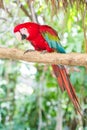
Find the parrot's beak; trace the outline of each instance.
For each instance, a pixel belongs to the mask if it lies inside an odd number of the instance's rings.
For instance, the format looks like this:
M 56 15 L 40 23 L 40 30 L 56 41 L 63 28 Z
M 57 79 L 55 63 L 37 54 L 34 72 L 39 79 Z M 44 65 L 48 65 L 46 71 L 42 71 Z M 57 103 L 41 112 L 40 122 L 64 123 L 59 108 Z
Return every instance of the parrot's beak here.
M 17 40 L 21 41 L 22 40 L 22 36 L 20 32 L 16 32 L 15 35 L 17 39 Z
M 24 34 L 19 33 L 21 32 L 17 32 L 15 33 L 17 40 L 19 40 L 20 41 L 26 39 L 28 37 Z
M 22 38 L 22 40 L 26 39 L 28 37 L 24 34 L 21 34 Z

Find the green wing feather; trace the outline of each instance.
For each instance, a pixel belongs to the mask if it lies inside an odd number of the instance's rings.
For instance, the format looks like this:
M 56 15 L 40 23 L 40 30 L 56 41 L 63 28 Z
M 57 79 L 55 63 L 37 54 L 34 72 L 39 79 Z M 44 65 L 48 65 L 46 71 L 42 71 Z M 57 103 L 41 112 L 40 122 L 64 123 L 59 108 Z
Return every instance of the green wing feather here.
M 60 45 L 60 40 L 58 36 L 54 35 L 49 32 L 43 32 L 42 34 L 45 39 L 48 43 L 51 49 L 52 48 L 56 50 L 56 51 L 61 53 L 65 53 L 65 51 L 61 44 Z

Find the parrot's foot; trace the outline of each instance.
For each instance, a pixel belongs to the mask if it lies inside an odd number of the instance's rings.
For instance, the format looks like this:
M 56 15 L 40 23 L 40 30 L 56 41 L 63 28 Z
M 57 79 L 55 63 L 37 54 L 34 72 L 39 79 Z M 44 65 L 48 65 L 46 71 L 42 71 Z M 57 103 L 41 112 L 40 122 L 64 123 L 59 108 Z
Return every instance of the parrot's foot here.
M 25 54 L 26 53 L 36 51 L 31 49 L 30 49 L 28 50 L 27 50 L 23 53 Z
M 41 54 L 44 54 L 48 52 L 47 50 L 43 50 L 42 52 L 41 50 Z

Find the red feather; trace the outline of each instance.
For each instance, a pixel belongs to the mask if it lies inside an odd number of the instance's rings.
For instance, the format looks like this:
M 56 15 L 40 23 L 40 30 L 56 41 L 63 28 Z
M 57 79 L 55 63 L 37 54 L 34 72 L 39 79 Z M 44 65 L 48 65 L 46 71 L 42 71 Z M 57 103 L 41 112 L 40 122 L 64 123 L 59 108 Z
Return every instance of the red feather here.
M 53 69 L 54 72 L 56 76 L 60 87 L 62 91 L 66 90 L 73 104 L 77 111 L 81 114 L 81 109 L 78 99 L 76 95 L 75 90 L 71 83 L 70 82 L 70 81 L 65 68 L 64 66 L 52 65 Z

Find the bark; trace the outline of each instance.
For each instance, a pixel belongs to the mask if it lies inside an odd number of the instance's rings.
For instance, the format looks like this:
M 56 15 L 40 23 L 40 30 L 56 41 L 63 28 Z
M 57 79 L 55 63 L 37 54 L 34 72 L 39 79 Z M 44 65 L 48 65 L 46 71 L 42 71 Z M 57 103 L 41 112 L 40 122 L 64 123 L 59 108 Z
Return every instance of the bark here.
M 4 9 L 4 7 L 3 0 L 0 0 L 0 8 Z
M 55 64 L 70 65 L 83 66 L 87 66 L 87 54 L 85 53 L 69 53 L 65 54 L 55 53 L 56 52 L 52 53 L 46 53 L 44 54 L 40 52 L 35 51 L 31 51 L 25 54 L 24 55 L 24 51 L 22 50 L 21 50 L 14 48 L 0 48 L 0 58 L 3 59 L 10 59 L 17 60 L 21 60 L 29 62 L 35 62 L 47 64 Z

